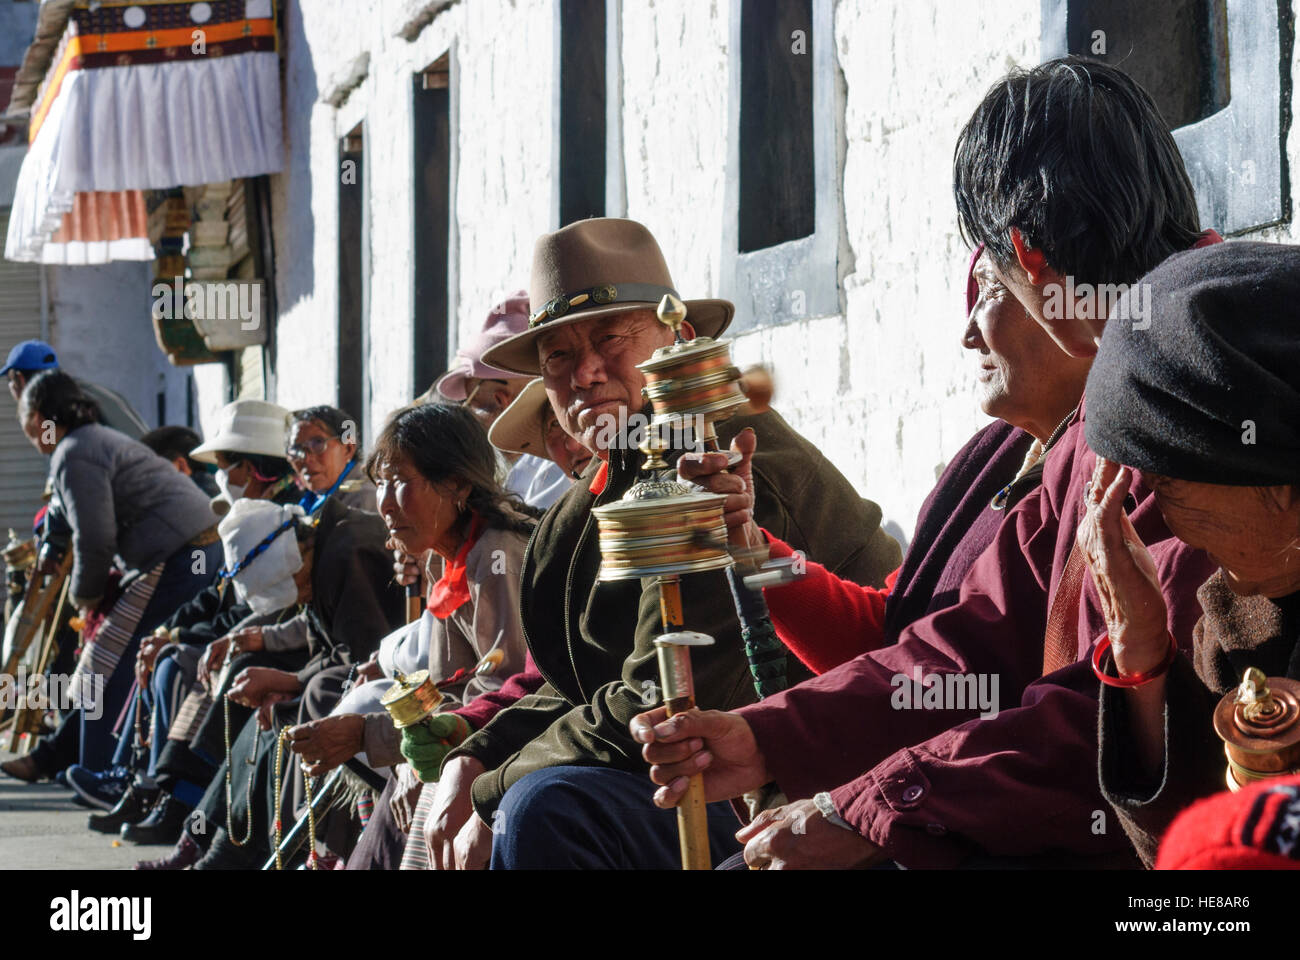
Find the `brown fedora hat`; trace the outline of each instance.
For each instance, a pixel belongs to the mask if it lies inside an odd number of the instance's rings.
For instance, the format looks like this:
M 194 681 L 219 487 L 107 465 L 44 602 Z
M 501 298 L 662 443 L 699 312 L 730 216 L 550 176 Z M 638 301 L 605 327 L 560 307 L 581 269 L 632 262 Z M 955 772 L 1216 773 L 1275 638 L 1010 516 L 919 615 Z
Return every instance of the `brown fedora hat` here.
M 529 294 L 531 313 L 527 330 L 500 343 L 483 354 L 482 361 L 493 367 L 535 376 L 541 373 L 534 340 L 546 329 L 635 310 L 654 309 L 665 294 L 678 296 L 659 246 L 645 225 L 626 219 L 596 218 L 579 221 L 540 237 L 535 246 Z M 687 318 L 699 335 L 717 337 L 725 330 L 734 313 L 734 304 L 720 299 L 686 300 Z

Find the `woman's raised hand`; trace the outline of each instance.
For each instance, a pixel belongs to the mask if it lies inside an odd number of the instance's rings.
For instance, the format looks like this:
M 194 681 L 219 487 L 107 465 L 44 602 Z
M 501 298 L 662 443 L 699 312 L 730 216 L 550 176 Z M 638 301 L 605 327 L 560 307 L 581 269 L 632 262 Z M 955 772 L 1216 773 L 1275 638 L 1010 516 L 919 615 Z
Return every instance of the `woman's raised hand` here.
M 1100 599 L 1116 666 L 1122 676 L 1152 671 L 1166 659 L 1169 650 L 1168 615 L 1154 561 L 1134 529 L 1123 507 L 1133 481 L 1131 471 L 1099 456 L 1091 483 L 1085 494 L 1086 513 L 1077 530 L 1078 544 L 1091 571 Z

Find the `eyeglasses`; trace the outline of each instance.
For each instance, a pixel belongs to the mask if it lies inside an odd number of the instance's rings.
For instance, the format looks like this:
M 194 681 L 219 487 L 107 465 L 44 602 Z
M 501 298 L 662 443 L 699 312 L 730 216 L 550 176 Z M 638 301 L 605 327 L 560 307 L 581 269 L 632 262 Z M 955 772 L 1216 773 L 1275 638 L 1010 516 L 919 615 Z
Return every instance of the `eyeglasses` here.
M 288 460 L 298 461 L 305 460 L 308 455 L 319 456 L 325 451 L 330 443 L 339 440 L 335 437 L 312 437 L 288 447 L 287 456 Z

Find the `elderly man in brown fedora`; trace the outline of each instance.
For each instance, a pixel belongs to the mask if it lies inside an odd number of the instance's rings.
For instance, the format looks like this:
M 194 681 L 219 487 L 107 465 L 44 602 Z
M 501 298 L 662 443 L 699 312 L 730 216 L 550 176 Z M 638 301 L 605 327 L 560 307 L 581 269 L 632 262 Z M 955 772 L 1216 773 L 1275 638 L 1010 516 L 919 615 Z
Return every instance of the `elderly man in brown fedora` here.
M 531 279 L 529 329 L 487 350 L 482 359 L 494 367 L 540 377 L 561 427 L 597 454 L 584 474 L 540 522 L 523 561 L 520 609 L 529 649 L 546 682 L 538 692 L 503 710 L 450 754 L 442 769 L 426 836 L 437 866 L 482 866 L 490 848 L 493 867 L 672 867 L 678 865 L 675 815 L 655 808 L 638 745 L 631 740 L 626 723 L 654 700 L 659 678 L 653 638 L 661 632 L 658 585 L 646 581 L 597 582 L 600 557 L 593 507 L 618 500 L 635 482 L 645 456 L 628 441 L 627 423 L 643 409 L 641 364 L 674 337 L 653 313 L 662 296 L 676 293 L 660 247 L 645 226 L 625 219 L 592 219 L 573 224 L 537 240 Z M 720 423 L 719 440 L 752 449 L 756 520 L 825 566 L 861 584 L 879 584 L 900 562 L 900 546 L 879 528 L 881 509 L 860 497 L 841 474 L 773 410 Z M 730 592 L 723 572 L 696 574 L 682 581 L 684 622 L 717 640 L 694 657 L 697 702 L 722 709 L 754 700 L 753 685 Z M 733 317 L 733 304 L 720 300 L 689 300 L 685 335 L 719 336 Z M 737 851 L 734 814 L 721 805 L 710 809 L 711 837 L 717 859 Z M 810 674 L 791 657 L 791 681 Z

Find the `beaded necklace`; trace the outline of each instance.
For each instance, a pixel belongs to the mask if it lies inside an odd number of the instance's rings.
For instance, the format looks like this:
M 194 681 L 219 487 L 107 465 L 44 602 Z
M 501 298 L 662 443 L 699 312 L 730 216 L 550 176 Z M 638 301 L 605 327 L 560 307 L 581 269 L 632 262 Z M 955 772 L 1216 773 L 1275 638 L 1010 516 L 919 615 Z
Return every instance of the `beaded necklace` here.
M 1036 438 L 1027 453 L 1021 467 L 1013 479 L 1000 490 L 992 499 L 989 505 L 992 510 L 999 511 L 1005 509 L 1010 494 L 1015 485 L 1038 464 L 1058 440 L 1077 411 L 1077 406 L 1058 425 L 1049 437 L 1046 444 Z

